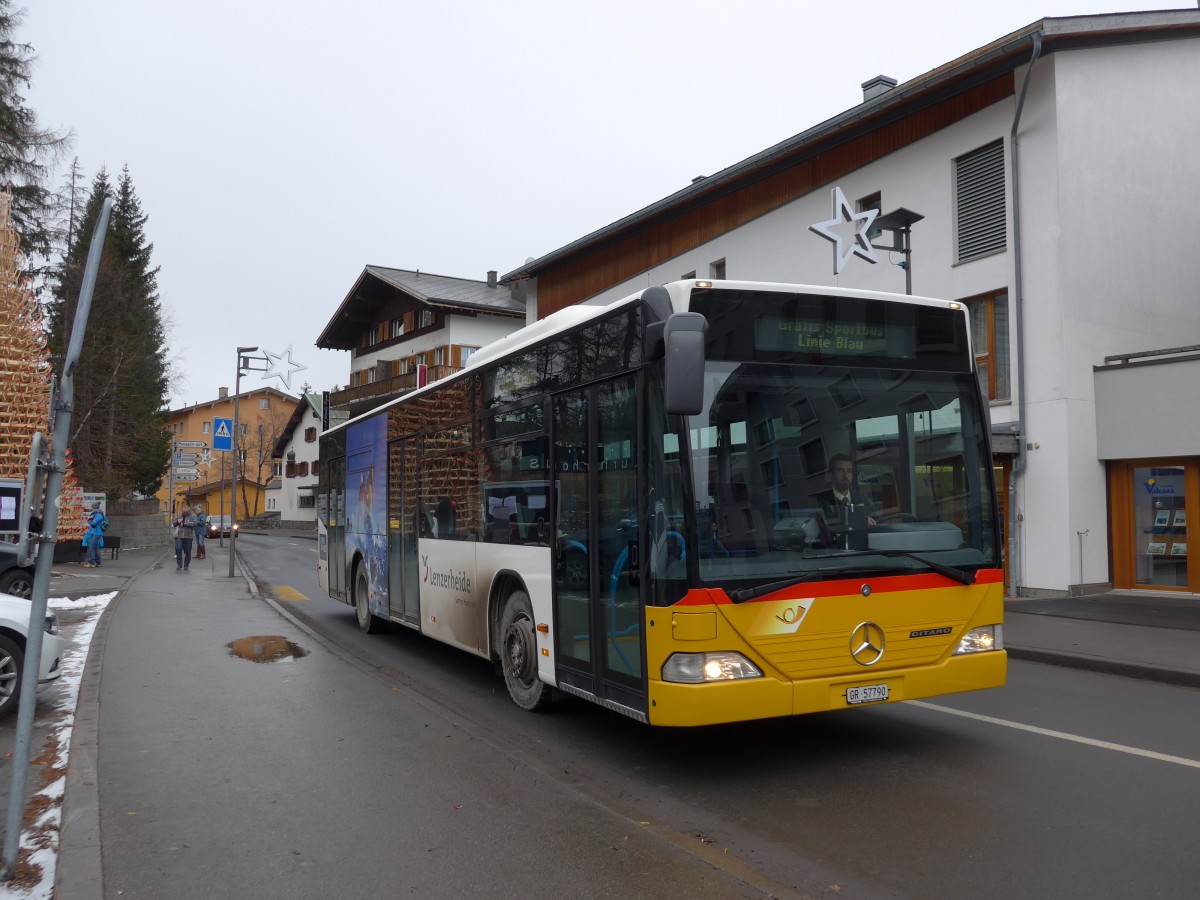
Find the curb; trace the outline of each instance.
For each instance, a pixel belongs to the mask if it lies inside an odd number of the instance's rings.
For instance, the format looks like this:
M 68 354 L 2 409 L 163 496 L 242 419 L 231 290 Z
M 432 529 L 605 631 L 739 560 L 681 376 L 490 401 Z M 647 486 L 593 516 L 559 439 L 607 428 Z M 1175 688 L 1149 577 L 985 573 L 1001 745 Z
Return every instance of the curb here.
M 1200 672 L 1177 670 L 1149 664 L 1126 662 L 1116 660 L 1052 651 L 1020 648 L 1006 645 L 1005 649 L 1010 658 L 1064 667 L 1189 687 L 1200 687 Z
M 53 895 L 57 900 L 96 897 L 98 885 L 102 892 L 103 876 L 100 834 L 98 774 L 98 730 L 100 681 L 105 645 L 113 614 L 132 582 L 161 562 L 171 551 L 164 550 L 130 578 L 104 610 L 96 624 L 81 677 L 72 730 L 62 806 L 58 856 L 56 865 Z

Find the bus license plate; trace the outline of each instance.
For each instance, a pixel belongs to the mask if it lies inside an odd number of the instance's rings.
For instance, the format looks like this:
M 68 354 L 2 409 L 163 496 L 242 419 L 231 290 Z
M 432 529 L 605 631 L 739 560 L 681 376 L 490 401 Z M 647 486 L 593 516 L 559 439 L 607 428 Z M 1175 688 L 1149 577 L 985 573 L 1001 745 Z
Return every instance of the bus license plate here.
M 889 685 L 886 683 L 848 687 L 846 693 L 846 702 L 851 705 L 885 701 L 889 700 Z

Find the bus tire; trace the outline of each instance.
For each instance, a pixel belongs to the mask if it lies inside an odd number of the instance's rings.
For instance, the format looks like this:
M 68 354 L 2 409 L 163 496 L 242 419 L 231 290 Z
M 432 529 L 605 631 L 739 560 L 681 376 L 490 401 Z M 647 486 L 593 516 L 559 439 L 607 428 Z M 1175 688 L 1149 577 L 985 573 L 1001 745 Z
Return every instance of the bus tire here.
M 553 689 L 538 678 L 538 655 L 531 602 L 525 591 L 515 591 L 506 598 L 499 626 L 499 639 L 500 657 L 504 678 L 511 697 L 518 706 L 529 711 L 541 710 L 548 706 L 552 699 Z
M 369 588 L 366 563 L 360 563 L 355 569 L 354 592 L 354 603 L 357 622 L 360 629 L 364 634 L 374 634 L 382 632 L 386 623 L 371 613 L 369 609 Z

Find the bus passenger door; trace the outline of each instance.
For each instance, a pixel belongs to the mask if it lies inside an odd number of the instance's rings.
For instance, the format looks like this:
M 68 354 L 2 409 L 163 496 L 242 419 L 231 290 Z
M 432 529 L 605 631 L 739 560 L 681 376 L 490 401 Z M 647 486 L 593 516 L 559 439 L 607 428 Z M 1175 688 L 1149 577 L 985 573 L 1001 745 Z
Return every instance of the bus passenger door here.
M 326 498 L 327 515 L 328 593 L 333 597 L 346 600 L 346 575 L 345 486 L 345 457 L 339 457 L 329 462 L 329 491 Z
M 640 594 L 633 575 L 637 566 L 637 405 L 634 379 L 631 375 L 554 397 L 552 467 L 556 488 L 554 565 L 557 678 L 560 684 L 573 686 L 602 699 L 645 712 L 644 658 Z
M 419 625 L 419 596 L 418 591 L 416 459 L 415 440 L 411 438 L 391 443 L 389 447 L 389 483 L 388 509 L 390 617 L 394 620 L 415 626 Z

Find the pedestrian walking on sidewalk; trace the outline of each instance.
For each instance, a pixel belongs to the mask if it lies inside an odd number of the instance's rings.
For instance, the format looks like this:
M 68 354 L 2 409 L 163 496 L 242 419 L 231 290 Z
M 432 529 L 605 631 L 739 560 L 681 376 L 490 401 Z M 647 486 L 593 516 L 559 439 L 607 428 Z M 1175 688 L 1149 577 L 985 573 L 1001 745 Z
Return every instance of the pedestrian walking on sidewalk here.
M 195 530 L 196 552 L 196 559 L 201 560 L 206 558 L 205 541 L 208 523 L 207 516 L 199 505 L 194 508 L 196 519 Z
M 177 564 L 177 570 L 187 570 L 190 566 L 192 546 L 196 522 L 196 517 L 192 508 L 188 508 L 175 518 L 173 534 L 175 541 L 175 553 Z
M 87 549 L 87 560 L 83 567 L 97 567 L 101 566 L 100 549 L 104 546 L 103 535 L 108 526 L 108 521 L 103 511 L 99 501 L 94 501 L 87 522 L 87 530 L 81 543 Z

